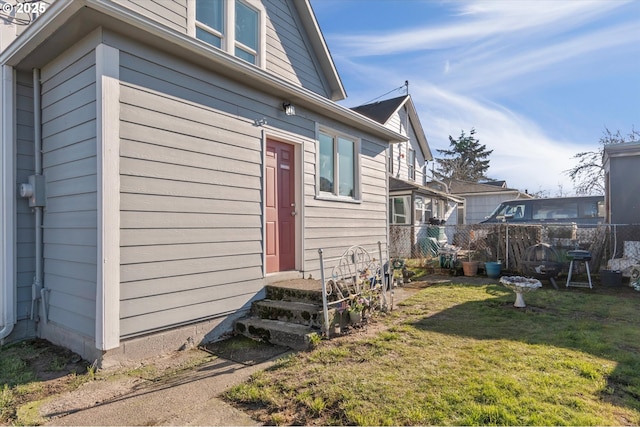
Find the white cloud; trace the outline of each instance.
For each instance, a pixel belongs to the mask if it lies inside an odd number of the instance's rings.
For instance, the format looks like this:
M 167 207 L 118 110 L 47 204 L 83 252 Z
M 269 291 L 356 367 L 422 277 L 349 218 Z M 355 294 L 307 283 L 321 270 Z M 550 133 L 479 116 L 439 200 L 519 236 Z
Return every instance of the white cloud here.
M 457 138 L 463 129 L 467 135 L 472 127 L 476 128 L 477 138 L 492 151 L 489 176 L 496 179 L 505 179 L 510 187 L 533 192 L 543 189 L 555 193 L 560 183 L 565 191 L 571 191 L 573 186 L 568 177 L 563 172 L 574 164 L 573 156 L 584 149 L 577 145 L 556 139 L 548 135 L 534 123 L 515 113 L 499 106 L 481 102 L 459 94 L 449 92 L 421 81 L 411 93 L 421 117 L 421 121 L 435 157 L 438 157 L 437 149 L 448 148 L 448 135 Z
M 499 96 L 518 100 L 514 104 L 527 103 L 517 97 L 526 90 L 545 90 L 550 82 L 556 85 L 599 72 L 601 66 L 613 66 L 616 60 L 628 60 L 640 51 L 640 22 L 629 14 L 618 16 L 616 23 L 600 21 L 604 16 L 629 2 L 599 1 L 491 1 L 453 3 L 458 8 L 438 25 L 384 33 L 341 36 L 329 35 L 330 47 L 342 70 L 357 78 L 357 94 L 350 87 L 349 106 L 365 103 L 395 82 L 399 84 L 408 79 L 411 93 L 434 155 L 438 158 L 437 149 L 448 148 L 448 136 L 458 137 L 461 130 L 467 132 L 475 126 L 479 140 L 493 151 L 489 177 L 506 180 L 509 186 L 532 192 L 546 190 L 553 196 L 561 185 L 565 192 L 573 192 L 573 186 L 565 171 L 575 164 L 574 154 L 593 149 L 558 136 L 559 132 L 546 128 L 494 101 Z
M 454 23 L 426 28 L 402 29 L 398 31 L 372 34 L 332 36 L 332 45 L 338 46 L 352 56 L 369 56 L 395 54 L 406 52 L 415 52 L 424 50 L 450 48 L 463 45 L 493 36 L 506 35 L 510 37 L 519 32 L 527 33 L 533 30 L 538 33 L 565 31 L 570 28 L 596 18 L 608 11 L 626 4 L 621 1 L 616 2 L 576 1 L 567 2 L 545 1 L 520 1 L 516 2 L 498 1 L 485 2 L 463 3 L 455 14 L 460 17 Z M 403 4 L 410 12 L 411 2 L 398 3 L 400 8 Z

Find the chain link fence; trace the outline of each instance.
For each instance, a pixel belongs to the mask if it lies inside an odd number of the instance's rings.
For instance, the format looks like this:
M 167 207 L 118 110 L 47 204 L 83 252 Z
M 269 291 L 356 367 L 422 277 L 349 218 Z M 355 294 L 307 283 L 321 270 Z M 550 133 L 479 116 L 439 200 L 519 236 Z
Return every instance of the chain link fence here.
M 499 224 L 445 225 L 390 225 L 390 254 L 392 258 L 417 259 L 444 268 L 456 268 L 461 261 L 500 261 L 505 271 L 522 274 L 526 274 L 531 263 L 549 260 L 551 256 L 567 270 L 571 258 L 567 252 L 574 250 L 581 250 L 590 252 L 589 268 L 593 274 L 603 270 L 619 270 L 628 277 L 632 268 L 640 264 L 640 225 L 628 225 L 606 224 L 595 226 L 578 226 L 574 224 L 534 225 L 517 225 L 504 223 Z

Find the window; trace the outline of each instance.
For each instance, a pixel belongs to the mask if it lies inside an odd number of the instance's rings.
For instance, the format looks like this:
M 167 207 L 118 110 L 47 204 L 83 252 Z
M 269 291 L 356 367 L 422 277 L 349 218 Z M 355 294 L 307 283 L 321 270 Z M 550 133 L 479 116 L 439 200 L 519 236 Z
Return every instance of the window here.
M 408 175 L 408 179 L 413 180 L 415 180 L 416 173 L 415 168 L 415 161 L 416 159 L 415 150 L 409 148 L 407 152 L 407 159 Z
M 394 169 L 394 145 L 390 143 L 388 151 L 388 172 L 393 175 Z
M 261 35 L 263 31 L 262 15 L 257 7 L 252 6 L 252 2 L 258 4 L 253 0 L 196 0 L 195 21 L 195 37 L 255 65 L 260 65 L 260 51 Z
M 391 224 L 410 224 L 411 218 L 410 219 L 411 209 L 411 196 L 401 196 L 397 197 L 391 197 L 389 205 L 389 216 Z
M 432 216 L 432 200 L 421 196 L 416 196 L 414 204 L 415 206 L 415 223 L 423 224 L 427 223 Z
M 224 23 L 225 19 L 224 0 L 197 0 L 196 5 L 196 37 L 219 48 L 222 48 L 222 41 L 224 37 L 225 30 Z
M 235 23 L 236 27 L 235 36 L 236 40 L 235 53 L 236 56 L 253 64 L 256 64 L 257 53 L 258 49 L 258 12 L 241 2 L 237 0 L 236 5 Z
M 329 193 L 335 196 L 354 199 L 357 198 L 357 187 L 358 145 L 355 139 L 323 130 L 319 133 L 318 166 L 318 181 L 319 193 Z

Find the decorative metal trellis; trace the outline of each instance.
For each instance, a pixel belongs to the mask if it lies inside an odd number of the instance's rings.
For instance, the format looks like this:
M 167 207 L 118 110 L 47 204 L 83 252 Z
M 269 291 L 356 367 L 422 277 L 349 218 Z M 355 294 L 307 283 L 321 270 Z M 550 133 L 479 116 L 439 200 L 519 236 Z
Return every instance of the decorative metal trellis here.
M 330 279 L 325 278 L 325 261 L 332 261 L 324 258 L 323 249 L 319 249 L 321 277 L 323 294 L 323 310 L 324 318 L 323 333 L 328 336 L 329 326 L 329 307 L 344 307 L 355 298 L 367 294 L 373 307 L 382 310 L 391 310 L 393 302 L 393 295 L 391 287 L 392 269 L 389 262 L 382 264 L 382 243 L 378 242 L 379 259 L 371 256 L 368 251 L 361 246 L 356 245 L 347 249 L 340 258 L 335 259 L 338 263 L 332 268 Z

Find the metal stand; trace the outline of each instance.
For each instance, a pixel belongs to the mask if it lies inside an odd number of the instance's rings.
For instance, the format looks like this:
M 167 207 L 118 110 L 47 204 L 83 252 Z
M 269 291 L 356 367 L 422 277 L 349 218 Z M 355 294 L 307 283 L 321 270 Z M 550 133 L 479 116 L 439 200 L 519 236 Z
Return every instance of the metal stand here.
M 592 282 L 590 274 L 589 262 L 591 259 L 591 254 L 589 251 L 579 250 L 575 250 L 573 251 L 568 251 L 567 254 L 571 258 L 566 286 L 568 288 L 569 286 L 580 287 L 588 287 L 592 290 Z M 588 283 L 571 282 L 571 280 L 574 264 L 576 261 L 579 262 L 581 261 L 585 263 L 588 279 Z

